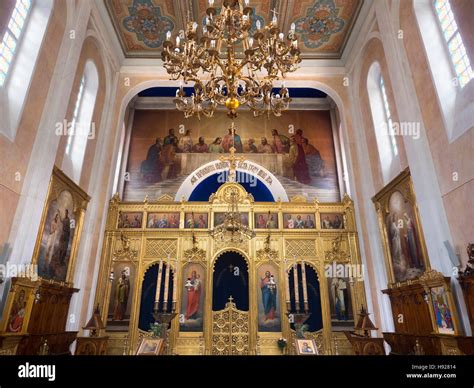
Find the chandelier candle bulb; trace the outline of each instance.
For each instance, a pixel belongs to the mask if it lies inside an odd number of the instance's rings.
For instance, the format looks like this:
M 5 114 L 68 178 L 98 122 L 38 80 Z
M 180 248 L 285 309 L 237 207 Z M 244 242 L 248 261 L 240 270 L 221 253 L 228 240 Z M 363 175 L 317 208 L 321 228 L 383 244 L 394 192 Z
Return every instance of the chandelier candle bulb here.
M 284 39 L 284 34 L 283 33 L 279 33 L 279 37 L 280 41 L 283 41 Z
M 246 7 L 248 7 L 250 2 L 250 0 L 245 0 L 244 3 Z
M 296 24 L 293 22 L 290 27 L 290 31 L 294 34 L 296 29 Z
M 260 20 L 257 20 L 256 22 L 256 26 L 257 30 L 260 30 L 261 28 L 261 24 Z
M 166 34 L 166 40 L 169 41 L 170 41 L 171 37 L 171 31 L 168 31 Z
M 179 46 L 180 44 L 180 38 L 178 35 L 176 38 L 176 46 Z

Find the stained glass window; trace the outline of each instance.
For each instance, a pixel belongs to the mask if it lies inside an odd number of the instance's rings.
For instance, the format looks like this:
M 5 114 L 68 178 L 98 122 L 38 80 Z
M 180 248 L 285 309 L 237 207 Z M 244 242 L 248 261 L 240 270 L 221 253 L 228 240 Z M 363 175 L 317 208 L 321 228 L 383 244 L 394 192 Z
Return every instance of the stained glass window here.
M 0 87 L 4 85 L 18 46 L 20 38 L 24 29 L 29 12 L 32 4 L 32 0 L 17 0 L 13 11 L 2 40 L 0 44 Z
M 471 66 L 463 41 L 453 14 L 449 0 L 434 0 L 434 7 L 439 20 L 440 25 L 444 38 L 445 38 L 451 59 L 460 87 L 462 88 L 474 77 L 474 73 Z
M 382 96 L 385 113 L 386 118 L 388 125 L 388 133 L 390 140 L 392 151 L 395 156 L 398 155 L 398 149 L 396 141 L 395 134 L 393 130 L 393 123 L 390 109 L 387 96 L 384 80 L 382 76 L 380 78 L 380 83 L 379 83 Z

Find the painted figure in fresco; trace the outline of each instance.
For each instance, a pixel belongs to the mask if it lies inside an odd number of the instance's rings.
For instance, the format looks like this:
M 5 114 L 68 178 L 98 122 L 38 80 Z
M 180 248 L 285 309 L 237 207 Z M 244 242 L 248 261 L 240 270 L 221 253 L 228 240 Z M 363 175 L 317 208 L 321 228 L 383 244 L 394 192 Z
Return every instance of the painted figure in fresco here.
M 208 146 L 209 145 L 205 144 L 205 140 L 204 137 L 199 137 L 198 142 L 198 143 L 194 145 L 193 150 L 194 153 L 207 153 L 208 151 Z
M 187 301 L 185 317 L 186 320 L 191 319 L 196 319 L 198 314 L 200 310 L 201 284 L 200 275 L 199 276 L 195 270 L 193 270 L 190 277 L 188 278 L 185 286 L 187 291 Z
M 153 214 L 153 215 L 149 217 L 148 226 L 148 228 L 156 228 L 157 222 L 157 218 L 156 214 Z
M 195 221 L 193 217 L 193 215 L 188 215 L 186 221 L 186 226 L 187 228 L 191 228 L 195 227 Z
M 303 148 L 301 142 L 299 145 L 296 135 L 291 137 L 291 144 L 289 154 L 289 160 L 291 165 L 293 169 L 293 174 L 295 179 L 299 182 L 305 184 L 309 184 L 310 180 L 308 169 L 306 162 Z
M 199 214 L 199 218 L 197 224 L 197 228 L 207 228 L 207 223 L 204 217 L 205 216 L 201 214 L 200 216 Z
M 303 138 L 302 146 L 305 156 L 306 162 L 308 166 L 309 173 L 311 177 L 325 177 L 324 166 L 324 162 L 321 157 L 320 153 L 314 146 L 310 144 L 307 138 Z
M 179 228 L 179 221 L 176 215 L 172 214 L 170 219 L 169 222 L 169 228 Z
M 123 320 L 125 315 L 129 296 L 130 290 L 130 283 L 129 279 L 127 275 L 127 271 L 124 269 L 122 272 L 115 289 L 115 305 L 113 317 L 113 320 Z
M 255 144 L 255 140 L 253 138 L 249 138 L 251 139 L 248 139 L 247 152 L 250 153 L 258 153 L 258 149 L 256 145 Z
M 274 218 L 274 215 L 272 214 L 270 214 L 267 221 L 266 226 L 266 228 L 271 229 L 273 229 L 277 228 L 277 224 Z
M 130 219 L 129 221 L 128 214 L 124 214 L 120 211 L 119 210 L 118 223 L 118 228 L 130 228 L 131 226 Z
M 49 266 L 54 253 L 56 253 L 58 248 L 62 230 L 60 226 L 60 216 L 58 211 L 54 218 L 50 223 L 49 234 L 47 238 L 45 255 L 44 264 L 45 272 L 49 271 Z
M 329 216 L 327 216 L 323 219 L 322 224 L 322 228 L 325 229 L 331 229 L 332 227 L 331 220 L 330 222 Z
M 397 218 L 395 213 L 391 213 L 391 219 L 389 231 L 390 235 L 390 244 L 392 257 L 395 262 L 403 265 L 405 261 L 402 250 L 400 230 L 397 224 Z
M 287 153 L 289 152 L 290 144 L 290 139 L 284 135 L 280 135 L 276 129 L 272 129 L 273 144 L 273 148 L 275 152 L 280 154 Z
M 192 130 L 188 129 L 187 131 L 186 129 L 185 135 L 180 138 L 179 140 L 178 147 L 180 152 L 184 153 L 188 153 L 192 152 L 193 145 L 193 141 L 191 135 Z
M 270 154 L 274 153 L 273 147 L 269 144 L 266 137 L 264 137 L 261 139 L 261 143 L 258 147 L 258 153 Z
M 295 228 L 298 229 L 304 229 L 305 227 L 304 221 L 303 220 L 301 216 L 302 215 L 297 215 L 297 217 L 295 223 Z
M 164 138 L 163 147 L 167 146 L 168 145 L 172 145 L 175 147 L 177 147 L 178 143 L 178 139 L 175 135 L 174 132 L 174 128 L 170 128 L 169 130 L 169 134 Z
M 161 220 L 158 221 L 157 227 L 160 228 L 168 228 L 168 221 L 165 214 L 163 214 Z
M 349 313 L 348 309 L 349 305 L 348 295 L 347 284 L 345 280 L 341 278 L 333 278 L 331 283 L 332 293 L 335 309 L 337 320 L 342 321 L 347 321 L 349 317 Z
M 234 128 L 234 136 L 232 133 L 232 128 L 228 128 L 228 133 L 223 139 L 222 144 L 223 150 L 227 153 L 233 145 L 236 150 L 236 153 L 243 153 L 243 145 L 241 139 L 241 137 L 236 133 Z
M 12 306 L 8 325 L 7 330 L 9 332 L 16 333 L 21 332 L 23 325 L 24 320 L 26 313 L 26 294 L 24 289 L 19 291 L 17 299 L 13 302 Z
M 454 330 L 454 328 L 451 313 L 449 309 L 444 291 L 433 293 L 433 304 L 436 318 L 437 326 L 442 329 Z
M 411 267 L 420 268 L 424 266 L 422 262 L 420 253 L 418 249 L 416 229 L 412 219 L 405 211 L 404 216 L 406 223 L 406 228 L 405 241 L 407 248 L 407 254 L 408 258 Z
M 315 224 L 311 216 L 312 215 L 307 215 L 307 218 L 306 218 L 304 227 L 307 229 L 311 229 L 315 228 Z
M 69 243 L 71 232 L 71 221 L 69 217 L 69 210 L 65 208 L 65 213 L 64 218 L 61 218 L 61 215 L 59 211 L 58 212 L 59 217 L 62 224 L 62 231 L 60 241 L 59 249 L 60 255 L 59 254 L 61 264 L 65 264 Z
M 260 287 L 262 294 L 262 302 L 264 309 L 265 318 L 263 319 L 266 321 L 275 319 L 276 312 L 277 306 L 277 293 L 276 284 L 273 277 L 269 271 L 265 271 L 265 277 L 261 279 Z
M 146 159 L 141 163 L 140 171 L 145 181 L 151 183 L 159 182 L 160 178 L 161 165 L 160 160 L 160 154 L 163 148 L 160 138 L 156 138 L 155 144 L 151 145 L 148 150 Z
M 287 228 L 291 229 L 295 228 L 295 225 L 294 220 L 293 220 L 291 215 L 288 215 L 287 220 Z
M 338 215 L 336 215 L 334 221 L 332 223 L 332 228 L 335 229 L 339 229 L 343 228 L 343 222 L 340 216 Z
M 258 217 L 257 223 L 257 227 L 260 228 L 264 228 L 266 227 L 266 223 L 263 215 L 261 213 Z
M 136 215 L 135 214 L 134 219 L 131 224 L 131 228 L 141 228 L 141 221 L 139 215 Z
M 217 137 L 214 141 L 214 142 L 209 145 L 208 150 L 209 153 L 224 153 L 224 149 L 221 144 L 222 143 L 222 139 L 221 137 Z
M 162 180 L 174 178 L 176 177 L 179 170 L 179 166 L 175 159 L 176 152 L 177 146 L 177 138 L 173 135 L 174 137 L 167 136 L 165 139 L 165 144 L 162 152 L 160 157 L 160 161 L 163 165 L 162 174 L 161 176 Z M 167 143 L 166 139 L 169 138 Z

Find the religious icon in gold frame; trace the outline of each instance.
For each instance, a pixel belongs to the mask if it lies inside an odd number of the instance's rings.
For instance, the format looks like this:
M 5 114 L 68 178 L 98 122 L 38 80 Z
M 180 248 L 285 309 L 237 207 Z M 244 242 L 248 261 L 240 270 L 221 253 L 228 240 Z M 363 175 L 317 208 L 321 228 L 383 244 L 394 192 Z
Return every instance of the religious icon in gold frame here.
M 162 351 L 164 346 L 164 340 L 161 338 L 143 338 L 137 351 L 136 355 L 157 355 L 161 354 Z
M 312 339 L 296 339 L 296 347 L 297 355 L 313 355 L 311 356 L 319 355 L 318 349 L 316 344 L 314 340 Z
M 428 299 L 432 323 L 434 332 L 440 334 L 455 335 L 459 334 L 458 318 L 450 283 L 450 278 L 435 270 L 429 270 L 420 277 L 420 282 L 424 288 L 426 295 Z
M 25 277 L 14 277 L 11 281 L 10 289 L 7 298 L 3 317 L 4 318 L 0 326 L 0 331 L 6 334 L 19 335 L 27 333 L 28 326 L 32 308 L 34 303 L 35 297 L 34 293 L 37 283 Z
M 54 166 L 49 185 L 48 193 L 42 216 L 32 260 L 32 264 L 37 264 L 39 277 L 57 282 L 71 283 L 73 278 L 73 271 L 81 234 L 83 221 L 88 202 L 90 198 L 83 190 L 60 170 Z
M 372 198 L 378 214 L 379 226 L 384 247 L 386 261 L 390 283 L 395 284 L 417 279 L 430 267 L 423 233 L 422 229 L 412 182 L 409 169 L 406 169 Z

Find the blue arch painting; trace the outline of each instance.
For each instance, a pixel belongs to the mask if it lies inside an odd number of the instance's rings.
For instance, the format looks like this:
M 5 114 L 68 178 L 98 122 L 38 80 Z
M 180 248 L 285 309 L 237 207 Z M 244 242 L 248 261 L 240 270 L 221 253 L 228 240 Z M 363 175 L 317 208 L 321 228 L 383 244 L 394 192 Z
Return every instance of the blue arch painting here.
M 238 171 L 236 175 L 236 179 L 237 183 L 241 184 L 247 192 L 253 195 L 255 201 L 260 202 L 275 202 L 275 199 L 269 189 L 257 178 L 246 173 Z M 189 197 L 188 201 L 203 201 L 207 202 L 212 194 L 216 192 L 223 183 L 222 180 L 222 173 L 215 173 L 205 179 L 194 189 Z

